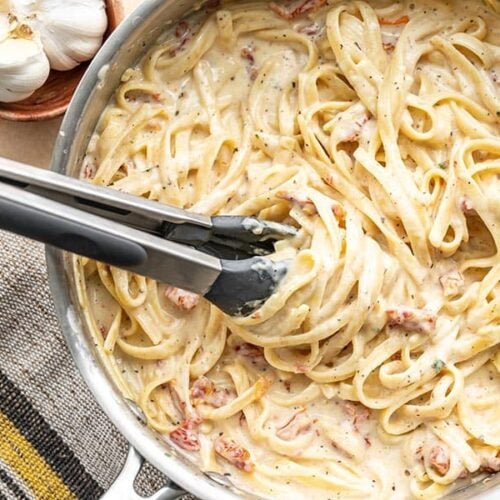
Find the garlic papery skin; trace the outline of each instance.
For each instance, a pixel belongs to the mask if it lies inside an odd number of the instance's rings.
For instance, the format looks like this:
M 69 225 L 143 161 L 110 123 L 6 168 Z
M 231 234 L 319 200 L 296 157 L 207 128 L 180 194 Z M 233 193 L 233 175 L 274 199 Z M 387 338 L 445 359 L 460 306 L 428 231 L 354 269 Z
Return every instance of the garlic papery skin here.
M 63 71 L 72 69 L 82 62 L 91 59 L 102 45 L 103 36 L 107 26 L 107 17 L 103 0 L 11 0 L 12 10 L 18 15 L 22 16 L 39 35 L 52 69 Z
M 44 84 L 48 77 L 50 70 L 50 65 L 47 57 L 39 40 L 34 37 L 29 27 L 24 24 L 20 24 L 9 16 L 9 27 L 5 32 L 5 23 L 0 20 L 0 29 L 3 29 L 3 38 L 0 38 L 0 102 L 15 102 L 25 99 Z M 7 16 L 0 14 L 1 19 Z

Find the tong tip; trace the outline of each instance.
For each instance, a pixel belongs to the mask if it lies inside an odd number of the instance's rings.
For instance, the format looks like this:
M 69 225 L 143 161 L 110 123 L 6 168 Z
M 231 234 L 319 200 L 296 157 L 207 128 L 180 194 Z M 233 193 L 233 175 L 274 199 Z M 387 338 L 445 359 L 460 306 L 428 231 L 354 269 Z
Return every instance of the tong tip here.
M 222 260 L 222 272 L 205 297 L 226 313 L 233 316 L 246 316 L 262 306 L 267 299 L 272 295 L 288 271 L 288 262 L 284 261 L 275 262 L 268 258 L 257 257 L 236 261 Z

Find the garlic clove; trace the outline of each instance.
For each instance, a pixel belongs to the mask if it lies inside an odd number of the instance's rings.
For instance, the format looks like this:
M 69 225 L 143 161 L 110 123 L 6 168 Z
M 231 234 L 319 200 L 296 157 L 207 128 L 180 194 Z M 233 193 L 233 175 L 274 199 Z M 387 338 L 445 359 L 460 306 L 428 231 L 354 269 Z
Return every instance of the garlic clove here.
M 13 0 L 14 10 L 26 18 L 34 30 L 39 32 L 44 49 L 49 59 L 52 68 L 58 70 L 70 70 L 82 62 L 91 59 L 102 44 L 103 35 L 107 26 L 107 19 L 104 2 L 99 0 Z
M 58 14 L 54 12 L 44 17 L 44 22 L 50 21 L 51 30 L 39 28 L 41 39 L 52 66 L 54 69 L 63 70 L 71 69 L 84 61 L 91 59 L 95 54 L 102 43 L 102 39 L 103 33 L 106 27 L 106 18 L 98 27 L 99 16 L 92 16 L 96 18 L 90 22 L 91 16 L 87 15 L 81 26 L 75 26 L 75 21 L 72 15 L 62 12 Z M 82 27 L 84 23 L 94 27 L 92 29 Z M 82 18 L 88 9 L 82 9 Z
M 50 71 L 50 65 L 41 45 L 38 41 L 22 38 L 10 37 L 0 42 L 0 102 L 15 102 L 26 98 L 43 85 L 47 79 Z

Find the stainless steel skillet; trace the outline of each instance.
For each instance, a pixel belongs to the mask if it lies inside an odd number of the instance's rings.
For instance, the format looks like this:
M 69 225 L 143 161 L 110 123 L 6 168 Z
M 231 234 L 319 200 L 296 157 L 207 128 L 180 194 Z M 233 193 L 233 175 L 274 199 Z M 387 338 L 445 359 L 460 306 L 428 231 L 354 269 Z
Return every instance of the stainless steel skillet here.
M 48 248 L 47 257 L 50 283 L 62 329 L 76 363 L 90 389 L 105 412 L 130 443 L 131 451 L 122 475 L 108 493 L 108 499 L 139 499 L 133 490 L 133 482 L 143 457 L 184 489 L 205 500 L 227 500 L 250 495 L 234 490 L 225 477 L 204 474 L 193 464 L 146 426 L 134 404 L 124 399 L 105 370 L 91 336 L 86 327 L 82 311 L 78 303 L 70 259 L 67 254 Z M 52 169 L 57 172 L 77 177 L 90 138 L 101 114 L 119 83 L 122 72 L 139 60 L 146 50 L 166 28 L 192 10 L 201 8 L 202 2 L 195 0 L 146 0 L 111 36 L 92 62 L 75 95 L 63 121 L 53 156 Z M 500 498 L 500 473 L 486 482 L 475 484 L 464 490 L 453 494 L 453 499 L 470 498 L 489 500 Z M 172 499 L 179 497 L 179 490 L 170 485 L 153 497 Z

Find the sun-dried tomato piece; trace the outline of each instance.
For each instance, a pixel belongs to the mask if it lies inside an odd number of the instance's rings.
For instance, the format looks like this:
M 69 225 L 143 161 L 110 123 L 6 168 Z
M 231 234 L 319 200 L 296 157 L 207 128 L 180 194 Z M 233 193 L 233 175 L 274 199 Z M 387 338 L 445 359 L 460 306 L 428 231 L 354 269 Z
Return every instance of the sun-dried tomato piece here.
M 305 0 L 295 6 L 287 7 L 277 4 L 273 2 L 269 4 L 269 8 L 278 15 L 283 18 L 287 20 L 292 20 L 301 15 L 309 13 L 313 13 L 317 11 L 324 6 L 327 2 L 327 0 Z
M 387 53 L 391 53 L 393 52 L 395 48 L 395 44 L 394 44 L 390 42 L 384 42 L 383 44 L 383 48 Z
M 407 14 L 396 19 L 391 19 L 380 17 L 378 18 L 380 25 L 385 25 L 394 26 L 406 24 L 409 22 L 409 16 L 408 18 Z
M 255 64 L 255 55 L 254 57 L 255 48 L 252 46 L 242 47 L 241 54 L 242 58 L 248 61 L 247 71 L 252 81 L 255 80 L 258 74 L 258 70 Z
M 345 413 L 350 417 L 352 421 L 353 427 L 355 431 L 360 432 L 359 425 L 363 422 L 368 420 L 370 416 L 370 410 L 363 405 L 354 403 L 350 401 L 342 401 L 340 405 Z
M 216 453 L 240 470 L 247 472 L 252 472 L 255 466 L 251 459 L 250 452 L 232 440 L 224 437 L 218 437 L 214 443 L 214 449 Z
M 177 25 L 175 32 L 175 36 L 178 38 L 184 39 L 187 35 L 189 31 L 189 25 L 187 21 L 183 20 Z
M 171 286 L 167 286 L 165 290 L 165 297 L 173 304 L 178 308 L 184 311 L 189 311 L 198 305 L 200 299 L 199 295 L 193 293 L 176 287 Z
M 240 355 L 255 361 L 264 359 L 264 355 L 262 349 L 259 347 L 249 343 L 244 342 L 236 345 L 234 349 Z
M 224 406 L 231 400 L 231 395 L 228 389 L 221 387 L 217 387 L 212 380 L 204 376 L 200 376 L 194 383 L 191 389 L 191 398 L 194 404 L 197 404 L 201 402 L 217 408 Z
M 243 47 L 241 51 L 241 57 L 247 60 L 252 64 L 256 63 L 255 62 L 254 52 L 255 48 L 249 46 L 247 47 Z
M 450 459 L 448 455 L 442 447 L 438 445 L 431 447 L 429 455 L 429 461 L 432 467 L 437 473 L 441 475 L 445 475 L 448 471 L 450 466 Z
M 388 325 L 391 327 L 400 326 L 410 331 L 415 331 L 429 334 L 433 332 L 435 328 L 437 317 L 436 315 L 424 309 L 420 309 L 407 306 L 397 306 L 386 311 L 388 318 Z
M 284 426 L 277 430 L 276 435 L 280 438 L 287 441 L 295 439 L 299 435 L 310 430 L 313 423 L 312 419 L 305 413 L 305 410 L 300 410 L 292 416 Z
M 321 30 L 321 26 L 317 23 L 313 23 L 308 25 L 300 27 L 297 31 L 302 34 L 313 37 L 317 35 L 320 31 Z
M 486 458 L 481 461 L 481 470 L 488 473 L 493 473 L 500 472 L 500 452 L 494 457 L 490 457 Z
M 277 198 L 292 202 L 302 209 L 305 214 L 310 215 L 315 215 L 318 213 L 316 207 L 313 202 L 305 192 L 300 190 L 292 191 L 280 191 L 276 193 Z M 335 200 L 331 200 L 331 208 L 334 215 L 339 222 L 343 222 L 345 219 L 345 211 L 341 205 Z
M 187 21 L 184 20 L 178 23 L 175 32 L 176 39 L 177 37 L 179 41 L 175 46 L 171 48 L 169 52 L 170 56 L 175 57 L 179 52 L 183 50 L 188 41 L 192 38 L 190 27 Z
M 178 427 L 172 431 L 169 435 L 173 442 L 180 447 L 188 451 L 200 451 L 200 445 L 197 434 L 196 430 L 196 425 L 193 421 L 189 420 L 184 420 Z

